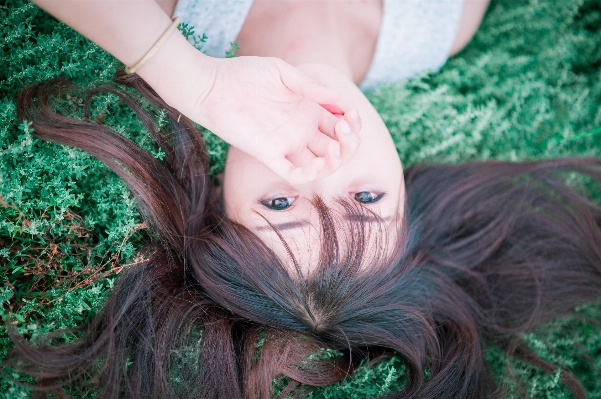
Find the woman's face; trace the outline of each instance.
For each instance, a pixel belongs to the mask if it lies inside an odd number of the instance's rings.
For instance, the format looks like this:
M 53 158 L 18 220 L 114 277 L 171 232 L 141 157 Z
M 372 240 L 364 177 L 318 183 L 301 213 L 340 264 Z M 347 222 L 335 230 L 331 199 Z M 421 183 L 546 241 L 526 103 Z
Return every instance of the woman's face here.
M 354 106 L 358 111 L 363 124 L 359 135 L 361 143 L 355 156 L 333 174 L 323 179 L 300 185 L 292 185 L 277 176 L 259 161 L 236 148 L 231 147 L 228 154 L 224 176 L 223 194 L 226 217 L 250 229 L 277 253 L 286 257 L 279 238 L 267 222 L 273 224 L 280 232 L 301 264 L 310 264 L 319 256 L 319 219 L 311 201 L 316 195 L 322 198 L 327 206 L 334 209 L 342 208 L 336 200 L 343 198 L 359 203 L 381 217 L 391 231 L 397 228 L 397 216 L 402 216 L 404 201 L 404 185 L 401 163 L 387 128 L 373 107 L 354 83 L 329 68 L 323 69 L 313 64 L 302 69 L 307 73 L 340 92 L 342 97 L 337 104 L 344 112 Z

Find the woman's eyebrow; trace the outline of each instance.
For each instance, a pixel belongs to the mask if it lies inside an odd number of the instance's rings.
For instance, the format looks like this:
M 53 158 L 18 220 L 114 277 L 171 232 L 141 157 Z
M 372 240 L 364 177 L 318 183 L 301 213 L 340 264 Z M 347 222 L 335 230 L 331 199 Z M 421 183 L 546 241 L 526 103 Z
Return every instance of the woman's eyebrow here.
M 306 220 L 302 220 L 298 221 L 294 221 L 268 225 L 260 226 L 256 228 L 259 231 L 271 230 L 275 230 L 279 231 L 297 228 L 302 227 L 306 227 L 310 223 Z
M 286 222 L 282 223 L 267 225 L 259 226 L 255 229 L 258 231 L 275 230 L 280 231 L 303 227 L 310 225 L 309 221 L 305 220 L 298 220 L 296 221 Z M 356 221 L 374 223 L 387 222 L 391 220 L 390 216 L 383 218 L 373 215 L 346 215 L 345 218 L 347 221 L 356 222 Z

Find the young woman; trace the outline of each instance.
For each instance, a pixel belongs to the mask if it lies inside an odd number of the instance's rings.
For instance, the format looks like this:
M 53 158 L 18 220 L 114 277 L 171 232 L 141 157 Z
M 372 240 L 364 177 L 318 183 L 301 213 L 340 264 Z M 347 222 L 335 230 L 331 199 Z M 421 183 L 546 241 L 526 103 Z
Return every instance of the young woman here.
M 88 91 L 88 100 L 99 92 L 116 93 L 134 109 L 166 155 L 163 164 L 102 124 L 68 118 L 53 112 L 57 97 L 78 89 L 61 80 L 26 88 L 19 98 L 20 117 L 33 121 L 37 137 L 83 148 L 110 166 L 131 188 L 152 231 L 152 254 L 148 262 L 127 271 L 95 319 L 82 329 L 80 342 L 56 347 L 47 340 L 34 348 L 15 337 L 19 356 L 12 365 L 43 380 L 40 389 L 61 394 L 61 387 L 92 373 L 103 397 L 166 397 L 263 398 L 271 396 L 271 379 L 283 375 L 290 379 L 280 396 L 305 394 L 307 387 L 329 384 L 343 378 L 363 359 L 377 360 L 395 352 L 406 362 L 407 384 L 395 397 L 476 398 L 502 395 L 492 381 L 482 355 L 482 337 L 550 371 L 554 367 L 535 358 L 516 336 L 601 294 L 600 209 L 561 172 L 576 172 L 599 181 L 601 162 L 591 158 L 516 164 L 496 163 L 416 167 L 404 173 L 384 124 L 358 89 L 351 75 L 324 59 L 321 63 L 302 44 L 284 47 L 298 59 L 297 69 L 336 90 L 341 98 L 320 108 L 345 121 L 361 140 L 352 158 L 329 176 L 315 181 L 288 181 L 235 145 L 229 151 L 221 198 L 212 198 L 203 143 L 189 121 L 135 75 L 119 75 L 117 82 L 134 87 L 148 100 L 168 111 L 169 131 L 160 131 L 131 95 L 109 84 Z M 561 374 L 577 397 L 583 397 L 583 387 L 569 373 Z M 244 26 L 239 41 L 260 54 L 264 39 L 243 38 Z M 309 356 L 322 348 L 337 349 L 343 357 Z M 339 143 L 344 143 L 342 122 L 336 122 Z M 362 119 L 352 117 L 351 103 Z M 300 152 L 292 162 L 305 162 Z

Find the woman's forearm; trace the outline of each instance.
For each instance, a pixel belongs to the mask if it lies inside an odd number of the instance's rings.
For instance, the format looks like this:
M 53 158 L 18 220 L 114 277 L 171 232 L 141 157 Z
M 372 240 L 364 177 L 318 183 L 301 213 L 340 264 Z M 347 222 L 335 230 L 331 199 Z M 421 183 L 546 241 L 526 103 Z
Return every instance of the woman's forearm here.
M 171 24 L 171 19 L 154 0 L 32 0 L 42 8 L 83 35 L 103 48 L 126 65 L 132 65 L 139 61 Z
M 171 25 L 172 20 L 155 0 L 32 0 L 38 5 L 51 14 L 106 50 L 124 64 L 130 66 L 136 64 L 148 51 Z M 210 82 L 214 75 L 211 58 L 204 55 L 187 42 L 180 32 L 176 30 L 165 41 L 155 55 L 146 62 L 137 72 L 143 78 L 171 105 L 182 108 L 182 104 L 178 104 L 177 98 L 189 98 L 200 95 L 203 87 L 210 87 Z M 195 94 L 184 92 L 192 86 L 196 90 Z M 198 81 L 206 79 L 206 84 Z M 201 73 L 206 67 L 207 73 Z

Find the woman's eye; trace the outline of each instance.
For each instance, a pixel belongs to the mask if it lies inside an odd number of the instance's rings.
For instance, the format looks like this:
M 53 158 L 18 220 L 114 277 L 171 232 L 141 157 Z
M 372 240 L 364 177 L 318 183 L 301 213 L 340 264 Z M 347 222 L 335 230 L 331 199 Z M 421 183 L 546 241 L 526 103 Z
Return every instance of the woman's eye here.
M 296 199 L 293 197 L 278 197 L 270 200 L 262 200 L 260 201 L 262 205 L 271 210 L 281 211 L 289 208 Z
M 383 198 L 385 194 L 386 193 L 382 193 L 378 194 L 373 192 L 367 191 L 362 191 L 364 192 L 359 192 L 354 195 L 354 199 L 358 202 L 362 204 L 372 204 L 377 202 Z

